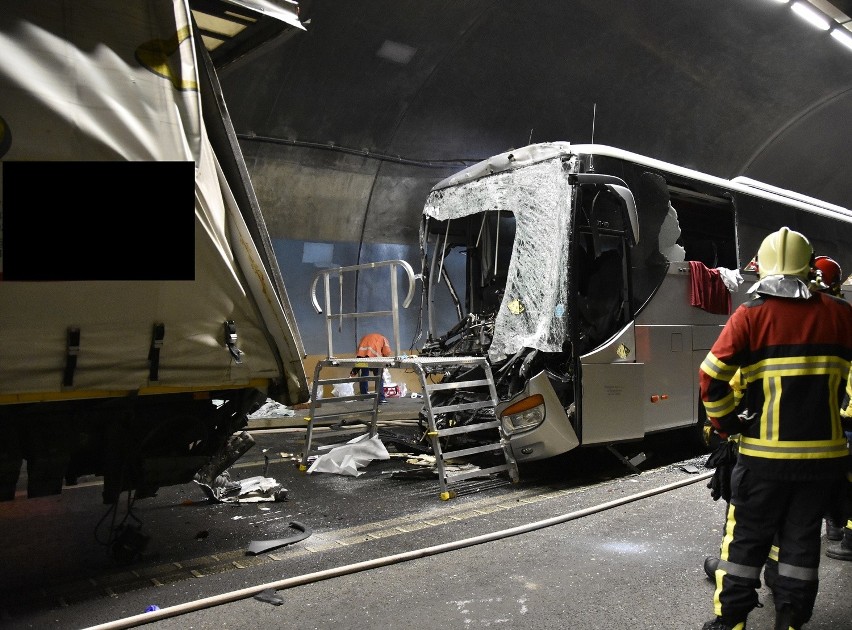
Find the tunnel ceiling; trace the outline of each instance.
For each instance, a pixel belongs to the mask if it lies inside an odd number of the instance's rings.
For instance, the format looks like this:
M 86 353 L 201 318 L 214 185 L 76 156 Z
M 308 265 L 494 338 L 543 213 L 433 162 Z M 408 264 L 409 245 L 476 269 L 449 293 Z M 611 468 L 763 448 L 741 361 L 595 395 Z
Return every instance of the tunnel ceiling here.
M 562 141 L 606 144 L 728 178 L 743 175 L 852 208 L 852 187 L 847 158 L 852 141 L 852 51 L 795 15 L 788 4 L 772 0 L 653 0 L 527 0 L 367 0 L 360 2 L 317 0 L 301 5 L 304 30 L 284 27 L 276 37 L 264 36 L 264 46 L 217 59 L 224 94 L 255 188 L 273 237 L 309 240 L 416 243 L 420 212 L 431 185 L 473 162 L 531 142 Z M 847 1 L 812 2 L 841 28 L 852 10 Z

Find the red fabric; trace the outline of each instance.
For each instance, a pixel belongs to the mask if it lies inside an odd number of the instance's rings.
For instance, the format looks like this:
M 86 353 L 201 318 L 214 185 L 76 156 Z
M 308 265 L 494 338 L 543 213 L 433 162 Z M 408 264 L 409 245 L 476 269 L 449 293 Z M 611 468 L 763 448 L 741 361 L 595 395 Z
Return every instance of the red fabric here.
M 731 295 L 717 269 L 709 269 L 701 261 L 689 261 L 690 267 L 690 304 L 711 313 L 727 315 L 731 313 L 732 301 Z

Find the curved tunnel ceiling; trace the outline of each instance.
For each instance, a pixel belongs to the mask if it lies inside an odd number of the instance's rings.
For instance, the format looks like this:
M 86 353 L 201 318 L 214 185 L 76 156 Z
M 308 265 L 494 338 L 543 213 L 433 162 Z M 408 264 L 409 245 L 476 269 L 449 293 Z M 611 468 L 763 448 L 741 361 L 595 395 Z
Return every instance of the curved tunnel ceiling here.
M 846 161 L 852 141 L 852 52 L 793 14 L 788 5 L 774 0 L 653 0 L 530 0 L 519 2 L 492 0 L 367 0 L 359 3 L 317 0 L 310 4 L 306 26 L 220 69 L 223 90 L 272 237 L 364 243 L 416 243 L 422 205 L 432 185 L 470 163 L 531 142 L 560 141 L 607 144 L 727 178 L 743 175 L 852 208 L 852 184 Z

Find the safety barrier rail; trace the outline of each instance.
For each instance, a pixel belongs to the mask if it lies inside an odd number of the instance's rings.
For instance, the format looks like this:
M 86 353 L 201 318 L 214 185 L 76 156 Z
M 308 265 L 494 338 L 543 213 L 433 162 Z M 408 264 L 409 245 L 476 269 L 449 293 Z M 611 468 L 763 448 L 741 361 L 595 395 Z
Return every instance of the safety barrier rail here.
M 393 347 L 396 356 L 401 356 L 399 337 L 399 317 L 398 270 L 402 268 L 408 280 L 408 291 L 402 303 L 402 308 L 407 308 L 411 302 L 414 294 L 415 275 L 410 264 L 403 260 L 396 259 L 328 269 L 322 270 L 315 275 L 311 287 L 311 301 L 318 314 L 325 314 L 328 358 L 334 357 L 332 335 L 332 322 L 337 320 L 341 326 L 343 319 L 388 316 L 392 317 L 393 333 Z M 343 312 L 343 298 L 344 276 L 351 273 L 356 273 L 386 267 L 389 271 L 390 296 L 391 306 L 390 310 L 385 310 L 358 312 Z M 337 313 L 332 312 L 331 297 L 331 276 L 336 276 L 338 280 L 339 298 Z M 324 293 L 324 307 L 317 301 L 317 285 L 321 279 L 323 283 Z

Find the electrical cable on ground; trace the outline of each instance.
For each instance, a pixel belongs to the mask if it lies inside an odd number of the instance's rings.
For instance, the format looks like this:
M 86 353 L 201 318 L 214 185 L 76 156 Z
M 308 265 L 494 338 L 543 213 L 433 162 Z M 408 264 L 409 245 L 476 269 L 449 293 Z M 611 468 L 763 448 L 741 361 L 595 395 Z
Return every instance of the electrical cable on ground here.
M 380 567 L 430 556 L 530 532 L 563 523 L 692 484 L 713 476 L 714 470 L 703 474 L 591 507 L 527 524 L 465 539 L 378 558 L 284 579 L 189 602 L 89 627 L 83 630 L 115 630 L 140 626 L 183 614 L 232 602 L 251 597 L 269 589 L 280 590 Z

